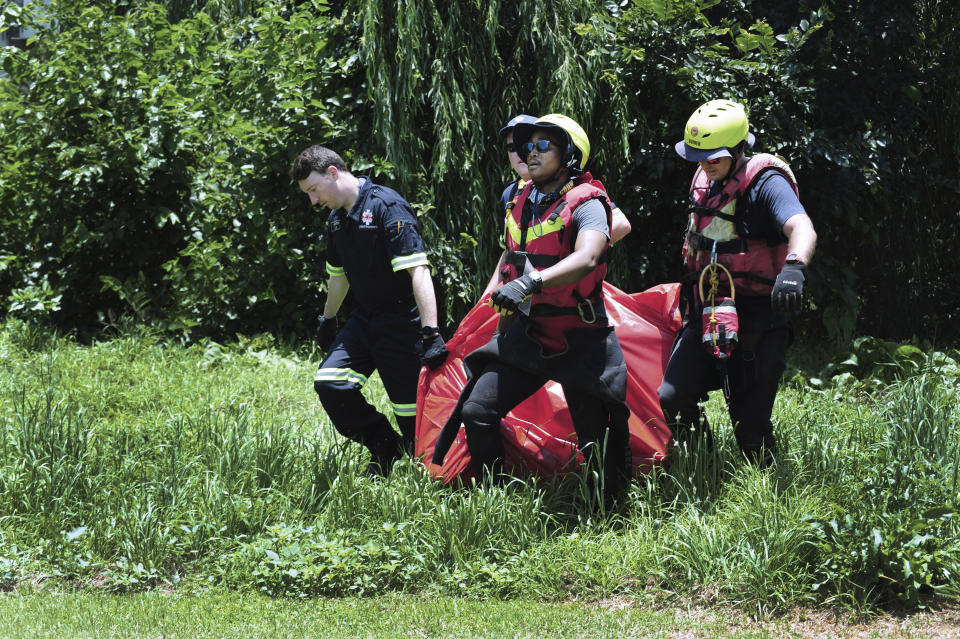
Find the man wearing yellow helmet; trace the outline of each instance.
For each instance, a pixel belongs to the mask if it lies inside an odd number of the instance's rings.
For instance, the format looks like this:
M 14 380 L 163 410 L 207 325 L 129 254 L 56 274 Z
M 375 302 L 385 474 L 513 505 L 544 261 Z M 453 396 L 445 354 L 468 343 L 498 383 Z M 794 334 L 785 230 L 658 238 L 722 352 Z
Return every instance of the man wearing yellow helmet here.
M 499 132 L 500 136 L 506 140 L 507 159 L 518 178 L 507 186 L 501 194 L 499 211 L 501 223 L 500 229 L 501 247 L 503 247 L 503 222 L 508 209 L 530 179 L 530 175 L 525 162 L 521 157 L 517 146 L 514 142 L 514 129 L 517 125 L 532 124 L 538 119 L 528 114 L 517 114 Z M 631 232 L 631 224 L 622 210 L 611 202 L 612 206 L 612 224 L 610 230 L 610 240 L 611 246 Z M 487 285 L 481 294 L 481 298 L 490 293 L 501 284 L 500 273 L 503 267 L 502 255 Z
M 603 458 L 606 494 L 612 496 L 625 485 L 630 467 L 628 411 L 625 401 L 627 375 L 623 355 L 605 311 L 602 285 L 606 269 L 606 252 L 610 242 L 611 204 L 602 184 L 585 171 L 591 148 L 585 131 L 568 116 L 553 114 L 513 127 L 514 144 L 526 164 L 531 180 L 510 204 L 506 215 L 501 280 L 506 283 L 492 291 L 490 304 L 502 315 L 493 339 L 464 360 L 471 376 L 447 425 L 464 425 L 473 467 L 479 477 L 501 478 L 504 451 L 500 430 L 501 418 L 550 379 L 561 384 L 576 431 L 578 446 L 590 468 Z M 444 451 L 438 449 L 433 461 L 441 464 Z M 599 452 L 606 442 L 606 454 Z
M 689 303 L 683 327 L 672 352 L 659 393 L 660 405 L 678 440 L 699 432 L 713 442 L 700 402 L 709 390 L 724 388 L 738 445 L 748 459 L 765 465 L 771 462 L 775 448 L 771 415 L 791 334 L 788 315 L 801 310 L 806 265 L 813 255 L 817 236 L 811 221 L 799 200 L 795 175 L 783 159 L 769 154 L 745 155 L 755 142 L 743 105 L 729 100 L 713 100 L 700 106 L 687 121 L 683 140 L 674 145 L 678 155 L 698 164 L 689 194 L 689 221 L 682 252 Z M 694 283 L 713 262 L 721 264 L 733 279 L 732 284 L 720 268 L 719 291 L 733 290 L 739 323 L 737 334 L 729 336 L 739 343 L 730 354 L 705 350 L 701 319 L 706 303 Z

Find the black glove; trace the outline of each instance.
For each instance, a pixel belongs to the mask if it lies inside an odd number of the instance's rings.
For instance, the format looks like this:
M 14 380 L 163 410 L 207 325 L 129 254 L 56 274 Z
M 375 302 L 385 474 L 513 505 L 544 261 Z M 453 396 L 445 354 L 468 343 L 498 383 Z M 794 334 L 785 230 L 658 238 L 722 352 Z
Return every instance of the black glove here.
M 542 279 L 538 278 L 533 278 L 528 273 L 516 279 L 511 281 L 492 292 L 490 299 L 490 306 L 503 316 L 515 313 L 526 298 L 542 290 Z
M 318 319 L 318 326 L 316 336 L 318 344 L 324 352 L 328 352 L 339 330 L 339 325 L 336 317 L 326 318 L 321 314 Z
M 789 260 L 784 265 L 776 280 L 771 296 L 773 310 L 780 313 L 795 313 L 801 310 L 803 299 L 803 286 L 805 279 L 805 271 L 806 265 L 801 260 Z
M 448 354 L 448 350 L 442 337 L 436 327 L 423 327 L 421 330 L 421 351 L 423 364 L 433 370 L 440 366 L 445 360 Z

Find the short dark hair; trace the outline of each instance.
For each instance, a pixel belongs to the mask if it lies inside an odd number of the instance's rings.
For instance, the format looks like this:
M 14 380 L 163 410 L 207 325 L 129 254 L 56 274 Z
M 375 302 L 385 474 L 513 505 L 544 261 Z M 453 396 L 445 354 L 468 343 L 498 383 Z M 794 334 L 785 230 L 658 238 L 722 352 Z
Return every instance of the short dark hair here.
M 325 147 L 318 145 L 313 145 L 300 153 L 291 166 L 289 172 L 292 179 L 298 182 L 308 177 L 311 172 L 325 173 L 331 165 L 341 171 L 348 171 L 342 158 L 335 152 Z

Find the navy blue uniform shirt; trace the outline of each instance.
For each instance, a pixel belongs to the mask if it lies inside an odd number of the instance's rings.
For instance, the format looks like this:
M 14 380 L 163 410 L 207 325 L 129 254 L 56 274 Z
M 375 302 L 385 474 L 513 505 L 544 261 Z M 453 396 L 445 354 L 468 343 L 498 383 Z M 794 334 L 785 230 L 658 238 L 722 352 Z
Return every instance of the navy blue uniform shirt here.
M 326 264 L 326 272 L 332 276 L 346 276 L 358 307 L 368 312 L 394 310 L 409 311 L 416 304 L 412 288 L 412 280 L 406 270 L 415 266 L 428 264 L 415 215 L 406 200 L 392 189 L 372 183 L 366 176 L 359 176 L 360 188 L 357 199 L 350 211 L 339 209 L 331 211 L 327 224 L 328 234 Z
M 736 210 L 741 217 L 744 236 L 752 238 L 766 238 L 772 242 L 787 241 L 781 229 L 789 218 L 798 214 L 807 214 L 786 177 L 776 171 L 771 170 L 761 175 L 739 199 Z M 719 182 L 710 182 L 711 195 L 723 188 Z

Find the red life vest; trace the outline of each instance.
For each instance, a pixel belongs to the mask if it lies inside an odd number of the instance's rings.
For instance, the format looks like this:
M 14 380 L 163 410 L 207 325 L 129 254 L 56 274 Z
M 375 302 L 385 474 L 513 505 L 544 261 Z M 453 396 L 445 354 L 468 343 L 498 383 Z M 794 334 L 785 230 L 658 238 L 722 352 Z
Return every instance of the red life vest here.
M 559 198 L 523 225 L 523 211 L 533 187 L 529 182 L 512 203 L 507 207 L 504 238 L 507 253 L 501 275 L 504 283 L 522 275 L 524 262 L 529 261 L 535 269 L 547 268 L 569 256 L 574 250 L 575 236 L 568 230 L 575 208 L 592 199 L 600 199 L 606 210 L 608 227 L 611 223 L 611 204 L 602 183 L 585 173 L 562 188 Z M 545 288 L 531 299 L 531 319 L 537 324 L 550 327 L 550 333 L 580 326 L 606 326 L 606 316 L 603 304 L 602 284 L 607 270 L 605 254 L 594 270 L 574 284 Z M 549 316 L 550 322 L 542 321 Z
M 691 212 L 682 251 L 685 270 L 694 278 L 711 262 L 714 251 L 717 261 L 730 271 L 738 294 L 761 296 L 769 296 L 786 257 L 788 246 L 786 239 L 779 235 L 772 237 L 744 237 L 741 216 L 737 212 L 737 201 L 766 171 L 777 171 L 786 177 L 795 192 L 799 195 L 797 182 L 788 164 L 779 157 L 768 154 L 759 154 L 750 158 L 719 192 L 710 197 L 710 180 L 699 166 L 693 178 L 690 193 Z

